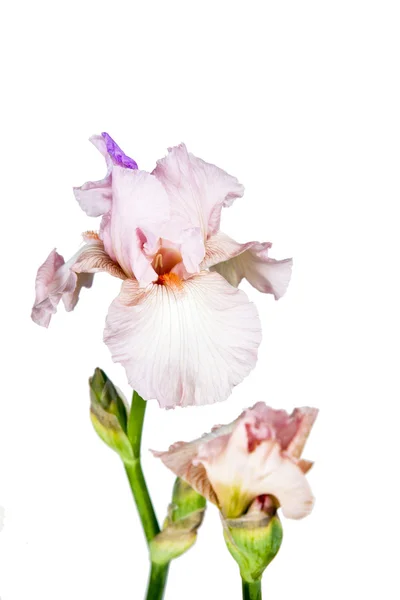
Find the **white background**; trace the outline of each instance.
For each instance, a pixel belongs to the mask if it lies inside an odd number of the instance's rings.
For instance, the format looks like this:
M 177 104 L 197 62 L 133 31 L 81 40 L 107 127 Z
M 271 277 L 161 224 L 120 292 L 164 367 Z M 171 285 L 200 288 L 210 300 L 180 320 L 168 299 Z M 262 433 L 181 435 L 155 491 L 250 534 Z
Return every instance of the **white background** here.
M 304 454 L 316 464 L 309 477 L 317 502 L 312 516 L 298 522 L 284 521 L 284 545 L 264 577 L 265 596 L 270 599 L 398 598 L 399 480 L 399 348 L 398 227 L 400 135 L 399 37 L 400 11 L 396 1 L 161 2 L 130 0 L 126 2 L 10 2 L 3 8 L 2 33 L 1 151 L 1 288 L 0 504 L 6 511 L 0 538 L 0 594 L 2 600 L 142 599 L 147 577 L 147 554 L 140 526 L 119 459 L 98 440 L 89 423 L 87 380 L 96 365 L 102 366 L 128 394 L 123 368 L 113 364 L 101 336 L 108 304 L 118 292 L 119 282 L 104 274 L 96 277 L 92 291 L 84 290 L 75 313 L 58 312 L 47 332 L 29 321 L 36 269 L 54 246 L 67 258 L 79 247 L 81 231 L 97 226 L 78 209 L 71 187 L 104 176 L 103 159 L 86 140 L 92 134 L 107 130 L 142 168 L 151 169 L 168 147 L 184 141 L 193 153 L 237 176 L 246 185 L 246 196 L 223 214 L 223 229 L 238 240 L 272 241 L 275 258 L 295 257 L 293 279 L 286 297 L 278 302 L 244 286 L 260 310 L 264 335 L 258 366 L 222 405 L 163 412 L 150 401 L 144 436 L 144 467 L 160 519 L 165 513 L 174 477 L 148 453 L 148 448 L 163 449 L 178 439 L 191 440 L 217 423 L 232 421 L 242 408 L 262 399 L 275 407 L 316 406 L 322 409 Z M 172 566 L 166 600 L 240 599 L 238 568 L 224 547 L 217 510 L 210 506 L 196 546 Z

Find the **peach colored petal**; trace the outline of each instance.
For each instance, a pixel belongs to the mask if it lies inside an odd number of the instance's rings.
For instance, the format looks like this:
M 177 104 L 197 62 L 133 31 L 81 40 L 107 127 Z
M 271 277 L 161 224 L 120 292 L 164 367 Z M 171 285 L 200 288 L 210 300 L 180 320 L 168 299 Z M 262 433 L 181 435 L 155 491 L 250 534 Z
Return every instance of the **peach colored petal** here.
M 243 380 L 255 365 L 257 357 L 257 351 L 261 338 L 260 326 L 257 310 L 244 293 L 231 287 L 216 273 L 204 272 L 182 282 L 175 274 L 163 276 L 164 285 L 155 284 L 141 290 L 137 282 L 126 280 L 123 284 L 121 294 L 111 305 L 106 324 L 105 340 L 111 351 L 114 361 L 122 363 L 126 370 L 130 384 L 146 399 L 156 398 L 162 407 L 171 408 L 177 406 L 208 404 L 224 400 L 230 395 L 232 388 Z
M 286 517 L 296 519 L 305 517 L 312 509 L 314 500 L 305 474 L 313 464 L 307 460 L 293 458 L 284 447 L 293 439 L 302 428 L 301 416 L 317 415 L 314 409 L 296 409 L 290 416 L 284 411 L 275 410 L 259 402 L 252 408 L 245 411 L 231 424 L 215 428 L 212 433 L 190 443 L 180 443 L 171 447 L 168 452 L 156 453 L 168 468 L 194 486 L 201 486 L 205 495 L 220 507 L 224 517 L 235 518 L 242 516 L 257 498 L 268 496 L 276 499 Z M 293 432 L 293 423 L 297 429 Z

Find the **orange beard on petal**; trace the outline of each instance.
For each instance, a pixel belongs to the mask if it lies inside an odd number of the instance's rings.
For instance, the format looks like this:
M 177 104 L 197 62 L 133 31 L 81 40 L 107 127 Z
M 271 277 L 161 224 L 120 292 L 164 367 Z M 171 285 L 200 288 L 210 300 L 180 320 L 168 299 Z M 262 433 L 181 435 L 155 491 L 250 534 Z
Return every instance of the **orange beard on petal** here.
M 183 283 L 180 277 L 176 274 L 172 272 L 170 272 L 159 276 L 158 280 L 157 280 L 156 284 L 168 286 L 168 287 L 182 289 L 183 285 Z

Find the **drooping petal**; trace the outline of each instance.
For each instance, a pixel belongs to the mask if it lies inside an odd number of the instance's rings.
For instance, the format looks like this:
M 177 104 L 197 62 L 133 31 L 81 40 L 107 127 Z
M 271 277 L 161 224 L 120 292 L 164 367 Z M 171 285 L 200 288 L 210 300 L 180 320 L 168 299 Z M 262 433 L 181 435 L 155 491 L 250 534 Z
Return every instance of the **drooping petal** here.
M 121 294 L 111 305 L 106 324 L 105 340 L 111 351 L 114 361 L 122 363 L 126 370 L 130 384 L 146 399 L 156 398 L 162 407 L 171 408 L 176 406 L 201 405 L 225 400 L 231 392 L 233 387 L 242 381 L 256 363 L 257 351 L 261 338 L 260 324 L 256 308 L 247 298 L 245 294 L 229 285 L 216 273 L 203 272 L 183 282 L 174 274 L 163 276 L 164 285 L 155 284 L 144 290 L 139 288 L 138 283 L 127 279 L 123 284 Z
M 184 229 L 195 227 L 201 229 L 204 241 L 208 236 L 217 232 L 219 228 L 221 211 L 224 206 L 230 206 L 236 198 L 243 196 L 244 188 L 235 177 L 231 176 L 221 169 L 198 158 L 188 152 L 184 143 L 169 149 L 169 154 L 157 162 L 157 166 L 153 173 L 163 184 L 168 193 L 171 203 L 171 215 L 174 220 L 178 220 Z
M 74 194 L 80 206 L 88 216 L 97 217 L 105 214 L 110 211 L 112 200 L 112 175 L 113 165 L 119 165 L 131 169 L 137 169 L 138 167 L 136 162 L 125 154 L 112 138 L 105 131 L 100 135 L 94 135 L 89 139 L 93 144 L 105 158 L 107 167 L 107 172 L 105 177 L 98 181 L 89 181 L 79 187 L 74 187 Z
M 153 257 L 146 254 L 144 247 L 148 236 L 160 237 L 163 226 L 168 221 L 170 214 L 168 197 L 161 183 L 152 175 L 144 171 L 128 169 L 116 166 L 113 170 L 113 200 L 109 225 L 109 233 L 112 245 L 113 254 L 127 275 L 131 277 L 133 276 L 144 286 L 157 279 L 157 275 L 151 265 Z
M 64 258 L 53 249 L 45 261 L 38 270 L 35 286 L 36 290 L 36 296 L 31 316 L 34 322 L 41 326 L 48 327 L 52 316 L 57 310 L 57 306 L 64 294 L 71 294 L 75 290 L 77 279 L 77 275 L 71 271 L 69 267 L 65 264 Z
M 82 287 L 90 288 L 93 281 L 93 274 L 100 271 L 107 271 L 113 276 L 125 279 L 125 275 L 117 263 L 112 261 L 105 251 L 102 242 L 93 235 L 83 236 L 90 242 L 81 247 L 66 263 L 63 257 L 53 250 L 38 271 L 36 281 L 36 297 L 32 312 L 32 319 L 38 324 L 48 328 L 52 316 L 57 310 L 58 304 L 62 298 L 67 311 L 73 310 L 77 304 Z
M 204 264 L 220 274 L 232 285 L 237 287 L 243 278 L 247 279 L 251 285 L 261 292 L 273 294 L 276 300 L 282 297 L 286 291 L 290 280 L 292 268 L 292 259 L 276 260 L 269 257 L 268 252 L 272 245 L 268 242 L 264 243 L 253 242 L 241 245 L 224 235 L 211 239 L 209 248 L 206 247 L 206 258 Z M 222 262 L 213 262 L 219 257 L 223 258 Z

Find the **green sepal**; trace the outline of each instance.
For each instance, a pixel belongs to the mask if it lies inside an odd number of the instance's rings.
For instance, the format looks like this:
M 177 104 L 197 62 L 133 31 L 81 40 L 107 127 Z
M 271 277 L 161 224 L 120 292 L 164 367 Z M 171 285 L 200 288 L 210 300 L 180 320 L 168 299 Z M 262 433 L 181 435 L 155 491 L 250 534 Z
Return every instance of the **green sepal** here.
M 271 516 L 259 513 L 260 515 L 255 514 L 236 519 L 223 519 L 225 541 L 229 551 L 239 566 L 242 579 L 248 583 L 259 581 L 264 571 L 279 551 L 281 545 L 283 534 L 281 523 L 277 515 Z

